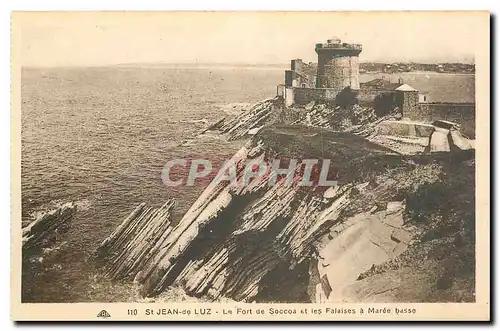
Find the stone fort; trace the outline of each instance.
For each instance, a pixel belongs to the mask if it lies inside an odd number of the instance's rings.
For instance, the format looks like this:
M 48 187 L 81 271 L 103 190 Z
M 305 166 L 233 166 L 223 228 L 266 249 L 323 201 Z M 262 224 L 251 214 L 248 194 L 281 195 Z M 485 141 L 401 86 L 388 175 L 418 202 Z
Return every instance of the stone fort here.
M 304 106 L 312 102 L 335 103 L 337 95 L 344 89 L 349 89 L 354 92 L 359 104 L 370 106 L 378 96 L 384 94 L 392 97 L 403 118 L 418 121 L 432 121 L 438 119 L 444 119 L 457 122 L 468 127 L 469 135 L 473 135 L 475 130 L 475 103 L 430 102 L 426 99 L 426 95 L 420 94 L 418 90 L 407 84 L 401 78 L 395 83 L 379 78 L 360 84 L 359 56 L 362 52 L 362 44 L 342 42 L 338 37 L 329 38 L 326 43 L 317 43 L 314 48 L 317 55 L 317 63 L 306 63 L 299 59 L 291 60 L 290 69 L 285 71 L 284 84 L 277 85 L 277 95 L 283 98 L 286 107 L 299 106 Z

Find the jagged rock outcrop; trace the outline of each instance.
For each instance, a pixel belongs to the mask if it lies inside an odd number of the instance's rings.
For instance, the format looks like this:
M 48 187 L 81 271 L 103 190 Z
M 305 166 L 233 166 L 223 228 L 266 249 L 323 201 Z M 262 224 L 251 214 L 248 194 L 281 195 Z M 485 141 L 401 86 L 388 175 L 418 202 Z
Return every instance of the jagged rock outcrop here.
M 457 154 L 402 155 L 369 140 L 381 118 L 362 125 L 351 125 L 346 129 L 351 133 L 326 130 L 309 125 L 264 125 L 229 161 L 235 166 L 236 183 L 227 180 L 225 171 L 219 173 L 174 228 L 170 224 L 170 203 L 160 209 L 164 212 L 149 209 L 145 213 L 142 204 L 101 246 L 97 255 L 110 257 L 105 267 L 106 273 L 113 278 L 133 278 L 139 285 L 144 296 L 156 296 L 172 286 L 183 288 L 188 295 L 215 299 L 228 298 L 240 301 L 314 301 L 319 302 L 384 300 L 379 294 L 394 291 L 386 281 L 375 281 L 376 274 L 365 279 L 359 278 L 382 265 L 388 265 L 410 250 L 414 242 L 421 240 L 426 227 L 412 222 L 414 215 L 407 215 L 409 202 L 421 188 L 438 183 L 448 171 L 445 167 L 474 158 L 473 150 Z M 298 185 L 304 174 L 303 169 L 295 172 L 289 186 L 287 178 L 270 171 L 245 183 L 245 166 L 248 160 L 267 163 L 276 158 L 289 165 L 290 160 L 320 159 L 330 161 L 328 173 L 333 173 L 338 185 L 327 187 Z M 274 101 L 267 100 L 230 124 L 221 123 L 219 129 L 235 139 L 248 135 L 249 131 L 269 120 Z M 278 177 L 275 185 L 269 185 L 269 178 Z M 402 285 L 406 279 L 397 278 Z
M 339 106 L 331 106 L 321 103 L 317 104 L 313 103 L 303 108 L 289 107 L 285 107 L 282 99 L 277 97 L 272 99 L 268 99 L 257 103 L 247 110 L 230 119 L 224 118 L 211 125 L 205 130 L 213 130 L 218 131 L 226 135 L 229 140 L 236 140 L 247 136 L 256 134 L 263 126 L 275 123 L 280 123 L 290 125 L 301 125 L 328 129 L 340 132 L 350 132 L 369 139 L 375 136 L 376 130 L 376 126 L 383 121 L 396 118 L 397 114 L 391 114 L 381 117 L 377 116 L 373 108 L 356 105 L 348 108 L 344 108 Z
M 133 279 L 149 260 L 157 254 L 172 230 L 171 219 L 171 215 L 174 205 L 174 199 L 169 199 L 164 205 L 159 208 L 146 207 L 146 203 L 141 203 L 115 230 L 112 234 L 103 241 L 95 253 L 98 260 L 105 261 L 105 274 L 113 279 Z
M 245 161 L 250 159 L 264 161 L 277 158 L 288 160 L 295 158 L 326 158 L 335 162 L 330 167 L 339 176 L 339 185 L 331 188 L 300 186 L 296 185 L 301 179 L 300 172 L 293 180 L 292 185 L 285 185 L 287 177 L 279 178 L 276 185 L 269 185 L 268 179 L 273 176 L 273 172 L 252 180 L 246 185 L 233 185 L 216 177 L 175 227 L 157 241 L 159 249 L 143 261 L 134 280 L 141 285 L 144 296 L 155 296 L 175 284 L 182 286 L 188 294 L 195 296 L 208 296 L 215 299 L 226 297 L 240 301 L 263 300 L 262 291 L 266 287 L 267 297 L 280 296 L 286 301 L 286 293 L 272 293 L 270 282 L 281 282 L 275 276 L 284 277 L 278 270 L 289 270 L 284 274 L 293 275 L 308 265 L 315 249 L 314 243 L 341 219 L 341 215 L 352 202 L 356 194 L 378 172 L 383 172 L 389 167 L 404 167 L 400 156 L 352 134 L 330 132 L 319 129 L 301 127 L 275 126 L 263 130 L 233 156 L 238 182 L 241 183 L 244 173 Z M 131 246 L 123 242 L 114 246 L 122 259 L 136 261 L 138 254 L 129 259 Z M 123 225 L 116 232 L 121 233 L 131 225 Z M 101 251 L 111 244 L 105 243 Z M 143 242 L 134 238 L 131 242 Z M 124 236 L 115 235 L 111 238 Z M 356 167 L 358 171 L 351 171 Z
M 256 131 L 263 126 L 269 123 L 273 113 L 275 112 L 275 108 L 280 102 L 278 98 L 264 100 L 255 104 L 249 109 L 243 112 L 239 115 L 229 120 L 220 120 L 210 127 L 210 130 L 217 130 L 226 135 L 229 140 L 234 140 L 242 138 L 249 134 L 249 131 L 253 130 Z
M 72 218 L 78 209 L 74 202 L 68 202 L 55 209 L 52 210 L 42 215 L 23 229 L 22 230 L 22 240 L 23 250 L 36 249 L 50 245 L 50 242 L 56 237 L 58 232 L 62 230 Z

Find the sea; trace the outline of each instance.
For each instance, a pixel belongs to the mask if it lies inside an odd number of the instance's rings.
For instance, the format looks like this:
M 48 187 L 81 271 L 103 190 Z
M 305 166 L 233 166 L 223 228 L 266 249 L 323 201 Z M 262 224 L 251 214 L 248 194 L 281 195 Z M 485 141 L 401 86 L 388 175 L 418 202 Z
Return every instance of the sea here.
M 78 211 L 65 232 L 58 234 L 54 246 L 31 259 L 29 268 L 23 269 L 22 302 L 122 302 L 138 300 L 138 295 L 131 282 L 112 282 L 105 278 L 96 267 L 92 257 L 100 242 L 110 234 L 140 202 L 157 207 L 170 198 L 176 198 L 174 218 L 179 220 L 209 182 L 200 182 L 194 186 L 168 187 L 162 183 L 161 172 L 166 162 L 180 158 L 208 158 L 215 162 L 222 162 L 233 154 L 241 145 L 242 141 L 230 142 L 214 134 L 192 139 L 207 125 L 233 113 L 239 104 L 250 104 L 275 96 L 277 84 L 282 83 L 285 68 L 232 66 L 220 67 L 196 67 L 151 65 L 129 66 L 23 68 L 21 77 L 22 89 L 22 150 L 21 155 L 22 221 L 25 226 L 43 212 L 68 201 L 76 201 Z M 403 73 L 403 78 L 406 83 L 440 101 L 474 102 L 474 75 L 426 73 Z M 365 81 L 382 76 L 362 74 L 360 80 Z M 396 75 L 385 78 L 397 80 Z

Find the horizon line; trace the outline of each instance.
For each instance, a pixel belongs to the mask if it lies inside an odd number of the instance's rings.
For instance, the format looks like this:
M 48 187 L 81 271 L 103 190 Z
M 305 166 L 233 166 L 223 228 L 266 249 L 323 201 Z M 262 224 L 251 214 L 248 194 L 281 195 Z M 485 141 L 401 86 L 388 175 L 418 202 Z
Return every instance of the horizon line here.
M 188 66 L 225 66 L 270 67 L 286 67 L 290 65 L 290 63 L 247 63 L 215 62 L 125 62 L 123 63 L 95 64 L 74 64 L 52 65 L 34 65 L 36 64 L 21 65 L 22 68 L 48 68 L 71 67 L 106 67 L 129 66 L 152 65 Z M 454 61 L 447 62 L 439 61 L 432 62 L 422 61 L 390 61 L 386 62 L 382 61 L 360 61 L 360 63 L 387 64 L 394 64 L 398 63 L 405 64 L 425 64 L 429 65 L 436 64 L 460 64 L 475 65 L 475 62 L 464 61 L 460 62 Z M 304 63 L 317 63 L 310 61 L 304 61 Z

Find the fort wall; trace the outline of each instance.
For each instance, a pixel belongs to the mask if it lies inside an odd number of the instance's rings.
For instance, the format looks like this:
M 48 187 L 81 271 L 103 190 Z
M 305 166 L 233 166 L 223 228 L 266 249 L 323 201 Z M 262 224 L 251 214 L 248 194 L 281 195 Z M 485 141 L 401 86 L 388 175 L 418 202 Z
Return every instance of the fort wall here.
M 358 103 L 362 106 L 373 107 L 377 96 L 384 94 L 390 94 L 388 109 L 395 106 L 400 109 L 402 117 L 410 120 L 430 123 L 438 119 L 453 121 L 461 125 L 463 133 L 470 137 L 475 137 L 475 105 L 471 103 L 447 103 L 429 102 L 414 89 L 401 81 L 395 84 L 378 78 L 360 85 L 359 78 L 359 55 L 362 51 L 362 44 L 342 43 L 340 39 L 334 38 L 324 43 L 316 44 L 315 49 L 318 56 L 318 64 L 306 63 L 299 59 L 291 60 L 290 69 L 285 71 L 285 84 L 277 86 L 277 95 L 285 99 L 285 106 L 289 107 L 293 105 L 304 106 L 313 101 L 321 103 L 330 103 L 335 102 L 338 93 L 348 86 L 357 93 Z M 381 107 L 385 107 L 383 98 L 381 100 Z
M 322 102 L 326 102 L 335 101 L 335 99 L 340 90 L 336 89 L 320 88 L 312 88 L 294 87 L 292 88 L 287 88 L 286 92 L 287 96 L 285 98 L 290 100 L 287 104 L 306 105 L 312 101 Z
M 419 103 L 417 107 L 412 109 L 412 111 L 407 111 L 403 113 L 403 117 L 411 120 L 429 122 L 440 119 L 455 122 L 461 126 L 461 131 L 466 135 L 472 138 L 475 137 L 475 103 Z

